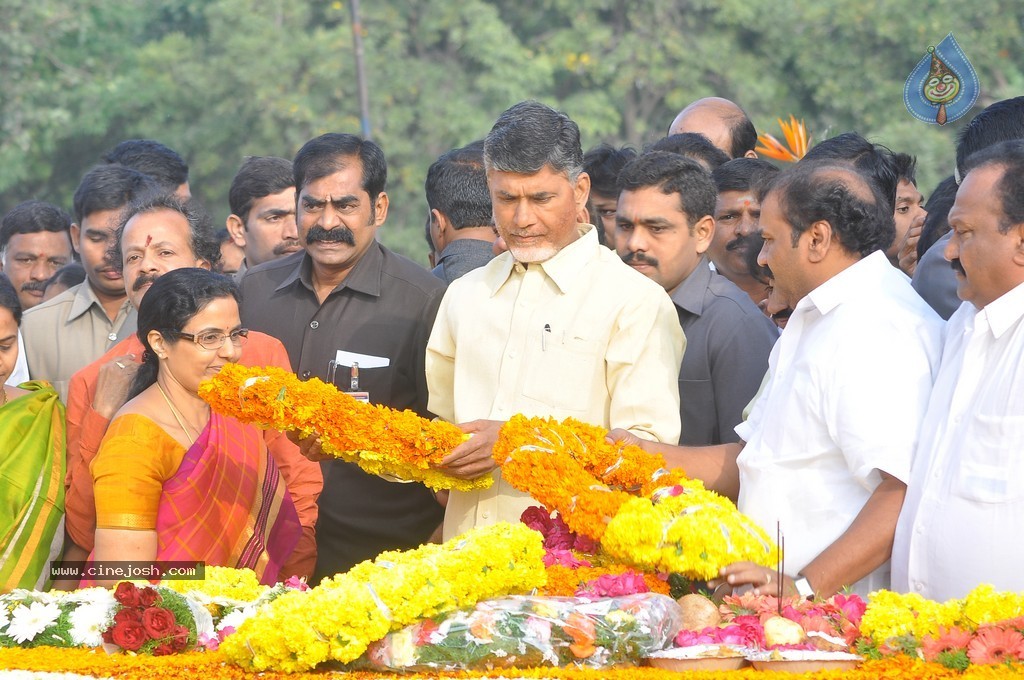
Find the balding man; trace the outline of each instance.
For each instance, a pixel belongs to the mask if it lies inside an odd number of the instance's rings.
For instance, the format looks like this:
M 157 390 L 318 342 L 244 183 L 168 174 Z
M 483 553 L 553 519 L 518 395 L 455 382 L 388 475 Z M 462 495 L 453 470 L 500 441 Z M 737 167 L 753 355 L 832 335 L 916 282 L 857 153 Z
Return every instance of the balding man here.
M 694 133 L 702 134 L 731 158 L 745 157 L 757 157 L 754 149 L 757 143 L 757 133 L 749 117 L 738 105 L 731 101 L 720 97 L 707 97 L 695 101 L 683 109 L 672 122 L 667 134 Z

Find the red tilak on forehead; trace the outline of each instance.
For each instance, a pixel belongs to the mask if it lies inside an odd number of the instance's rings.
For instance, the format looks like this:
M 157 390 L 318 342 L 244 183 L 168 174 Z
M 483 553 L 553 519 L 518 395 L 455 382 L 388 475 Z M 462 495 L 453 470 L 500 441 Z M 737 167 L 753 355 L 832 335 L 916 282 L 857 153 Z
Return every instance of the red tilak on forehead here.
M 151 235 L 147 235 L 147 240 L 146 238 L 145 246 L 148 247 L 152 241 L 152 237 Z
M 743 207 L 745 208 L 749 208 L 753 202 L 749 199 L 744 199 L 743 202 Z

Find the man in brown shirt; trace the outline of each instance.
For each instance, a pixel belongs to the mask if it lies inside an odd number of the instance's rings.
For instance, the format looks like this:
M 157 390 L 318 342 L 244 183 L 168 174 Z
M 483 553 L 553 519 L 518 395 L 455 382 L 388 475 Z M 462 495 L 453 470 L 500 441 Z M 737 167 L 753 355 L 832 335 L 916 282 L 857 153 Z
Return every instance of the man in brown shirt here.
M 380 245 L 374 237 L 387 216 L 386 163 L 379 146 L 352 135 L 329 133 L 305 143 L 294 160 L 298 233 L 305 250 L 249 269 L 241 281 L 243 322 L 249 327 L 281 339 L 300 378 L 332 379 L 341 390 L 365 393 L 370 402 L 426 414 L 427 393 L 424 366 L 426 342 L 445 286 L 425 269 Z M 423 485 L 391 482 L 366 474 L 353 464 L 332 460 L 323 462 L 324 488 L 320 498 L 317 531 L 318 560 L 315 579 L 339 573 L 386 550 L 412 548 L 427 540 L 444 515 L 441 506 Z

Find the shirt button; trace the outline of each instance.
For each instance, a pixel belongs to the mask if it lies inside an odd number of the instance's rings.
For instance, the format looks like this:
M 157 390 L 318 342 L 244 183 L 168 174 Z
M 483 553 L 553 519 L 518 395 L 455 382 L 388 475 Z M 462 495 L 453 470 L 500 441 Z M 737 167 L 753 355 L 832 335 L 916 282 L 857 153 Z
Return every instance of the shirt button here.
M 920 581 L 916 581 L 913 586 L 915 591 L 921 592 L 923 589 L 923 585 Z
M 485 520 L 489 520 L 490 518 L 490 514 L 489 512 L 486 512 L 482 513 L 482 518 Z
M 308 370 L 304 370 L 299 376 L 303 379 L 308 379 L 311 375 L 311 371 Z
M 117 334 L 113 332 L 112 332 L 108 334 L 108 340 L 111 341 L 115 341 L 117 338 Z
M 313 329 L 317 329 L 319 325 L 318 321 L 315 320 L 310 323 L 310 328 Z

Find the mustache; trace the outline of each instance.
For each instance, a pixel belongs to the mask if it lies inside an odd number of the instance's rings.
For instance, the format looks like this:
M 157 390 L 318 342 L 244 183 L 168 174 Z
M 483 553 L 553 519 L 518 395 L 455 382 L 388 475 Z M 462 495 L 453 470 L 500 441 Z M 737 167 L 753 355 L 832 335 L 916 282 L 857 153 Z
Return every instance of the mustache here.
M 143 286 L 151 284 L 155 282 L 159 276 L 155 274 L 140 274 L 132 286 L 133 291 L 139 291 Z
M 966 276 L 966 273 L 959 258 L 956 258 L 950 261 L 950 266 L 954 271 L 959 273 L 964 276 Z
M 726 250 L 729 251 L 743 250 L 748 251 L 755 248 L 759 251 L 763 243 L 763 239 L 758 233 L 754 232 L 740 235 L 727 243 Z
M 286 240 L 276 245 L 272 250 L 273 254 L 279 256 L 289 253 L 287 252 L 303 247 L 298 239 L 286 239 Z
M 42 293 L 45 292 L 47 281 L 28 281 L 22 285 L 21 290 L 23 292 L 38 292 Z
M 658 261 L 657 259 L 643 254 L 637 251 L 633 251 L 622 257 L 622 261 L 627 264 L 635 263 L 640 264 L 646 264 L 654 267 L 658 267 Z
M 317 242 L 334 243 L 341 243 L 352 246 L 355 246 L 354 234 L 351 229 L 345 226 L 340 226 L 330 230 L 325 229 L 319 225 L 313 225 L 307 233 L 305 239 L 307 245 Z

